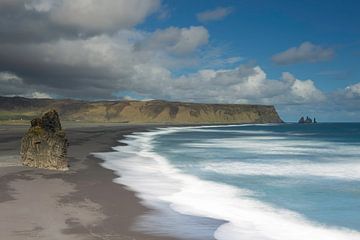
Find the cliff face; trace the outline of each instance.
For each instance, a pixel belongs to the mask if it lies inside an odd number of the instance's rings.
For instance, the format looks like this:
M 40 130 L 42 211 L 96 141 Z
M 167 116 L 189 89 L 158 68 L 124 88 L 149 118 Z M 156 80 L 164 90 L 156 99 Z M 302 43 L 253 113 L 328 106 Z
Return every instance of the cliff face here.
M 10 98 L 0 97 L 0 120 L 22 120 L 30 119 L 34 116 L 39 115 L 51 108 L 58 111 L 62 119 L 66 121 L 91 122 L 110 122 L 133 123 L 150 123 L 193 124 L 232 123 L 281 123 L 282 121 L 273 106 L 259 105 L 231 104 L 211 104 L 193 103 L 171 102 L 155 100 L 153 101 L 105 101 L 91 102 L 71 100 L 29 99 L 16 97 Z

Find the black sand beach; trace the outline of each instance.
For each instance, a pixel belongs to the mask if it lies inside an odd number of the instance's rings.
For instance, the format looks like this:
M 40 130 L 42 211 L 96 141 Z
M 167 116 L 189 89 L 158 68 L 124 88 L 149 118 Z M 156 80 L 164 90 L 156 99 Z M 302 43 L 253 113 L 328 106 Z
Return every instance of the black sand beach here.
M 90 155 L 91 152 L 109 151 L 112 146 L 120 145 L 117 141 L 122 138 L 124 134 L 144 130 L 149 127 L 143 126 L 110 126 L 64 127 L 70 143 L 68 155 L 71 164 L 70 171 L 62 172 L 29 168 L 21 166 L 19 159 L 20 141 L 28 126 L 0 126 L 0 239 L 12 240 L 19 239 L 158 239 L 172 239 L 156 236 L 150 236 L 133 231 L 131 227 L 136 217 L 150 210 L 142 206 L 133 192 L 129 191 L 123 186 L 112 182 L 115 176 L 111 171 L 103 168 L 98 164 L 102 161 Z

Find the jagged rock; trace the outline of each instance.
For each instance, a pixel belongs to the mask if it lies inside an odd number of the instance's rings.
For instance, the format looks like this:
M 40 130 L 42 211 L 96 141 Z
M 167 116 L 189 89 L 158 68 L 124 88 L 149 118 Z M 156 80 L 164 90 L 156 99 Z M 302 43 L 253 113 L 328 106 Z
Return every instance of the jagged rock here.
M 305 122 L 306 123 L 312 123 L 312 119 L 307 116 Z
M 317 123 L 316 119 L 314 117 L 314 121 L 309 117 L 307 115 L 306 120 L 303 116 L 299 119 L 298 123 L 302 124 L 306 124 Z
M 298 123 L 302 124 L 305 123 L 305 120 L 303 116 L 299 119 Z
M 44 114 L 41 118 L 36 118 L 31 121 L 31 126 L 22 139 L 21 146 L 21 156 L 23 165 L 33 167 L 60 170 L 68 170 L 68 162 L 66 158 L 68 143 L 65 133 L 62 129 L 58 113 L 54 110 L 50 110 Z

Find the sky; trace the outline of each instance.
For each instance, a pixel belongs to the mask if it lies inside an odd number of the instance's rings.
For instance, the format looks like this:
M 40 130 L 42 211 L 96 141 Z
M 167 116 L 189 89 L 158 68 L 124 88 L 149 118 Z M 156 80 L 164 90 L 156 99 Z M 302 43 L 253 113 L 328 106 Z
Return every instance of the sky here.
M 360 8 L 360 1 L 354 0 L 316 0 L 289 1 L 285 0 L 196 0 L 99 0 L 0 0 L 0 96 L 21 96 L 33 98 L 69 98 L 91 100 L 136 99 L 140 100 L 159 99 L 190 102 L 265 104 L 274 105 L 284 121 L 297 121 L 302 115 L 314 117 L 323 122 L 338 121 L 360 121 Z

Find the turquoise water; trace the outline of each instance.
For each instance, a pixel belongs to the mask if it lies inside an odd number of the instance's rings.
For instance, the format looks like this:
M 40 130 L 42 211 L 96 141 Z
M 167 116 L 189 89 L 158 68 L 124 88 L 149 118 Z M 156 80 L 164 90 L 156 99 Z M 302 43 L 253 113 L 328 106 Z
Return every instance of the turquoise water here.
M 172 165 L 186 173 L 197 176 L 203 179 L 223 183 L 250 190 L 254 193 L 254 198 L 273 205 L 300 213 L 309 219 L 320 223 L 360 230 L 360 123 L 330 123 L 329 124 L 303 125 L 295 124 L 259 126 L 261 125 L 208 128 L 195 129 L 191 131 L 160 135 L 156 138 L 154 151 L 166 157 Z
M 360 239 L 360 123 L 324 123 L 308 125 L 290 124 L 268 125 L 253 125 L 164 128 L 149 132 L 132 134 L 124 142 L 127 146 L 114 148 L 115 152 L 102 154 L 105 167 L 115 170 L 121 177 L 115 180 L 135 191 L 148 207 L 157 210 L 150 216 L 144 217 L 138 225 L 139 229 L 156 234 L 172 235 L 185 239 L 210 239 L 209 236 L 221 240 L 241 239 L 286 240 L 325 240 Z M 207 219 L 194 219 L 190 216 L 202 217 Z M 220 222 L 208 221 L 217 218 Z

